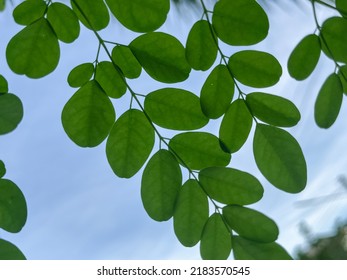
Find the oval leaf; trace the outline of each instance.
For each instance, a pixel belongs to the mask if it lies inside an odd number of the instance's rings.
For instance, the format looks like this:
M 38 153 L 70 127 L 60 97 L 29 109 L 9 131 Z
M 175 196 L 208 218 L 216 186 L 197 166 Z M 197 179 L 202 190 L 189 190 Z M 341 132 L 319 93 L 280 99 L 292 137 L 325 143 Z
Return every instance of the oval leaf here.
M 44 0 L 31 0 L 29 1 L 25 1 L 19 4 L 13 11 L 13 17 L 16 23 L 20 24 L 21 25 L 28 25 L 41 18 L 44 16 L 47 6 Z
M 112 51 L 112 60 L 119 66 L 123 73 L 125 77 L 132 79 L 137 78 L 140 76 L 142 70 L 141 66 L 132 52 L 129 47 L 125 46 L 119 46 L 121 45 L 114 47 Z
M 340 79 L 343 89 L 343 91 L 346 95 L 347 93 L 347 65 L 344 65 L 339 68 L 339 70 L 338 75 Z
M 4 95 L 0 95 L 0 135 L 8 133 L 14 130 L 18 125 L 21 121 L 23 117 L 23 106 L 21 101 L 16 95 L 12 94 L 2 94 Z
M 154 130 L 143 112 L 135 109 L 132 109 L 127 111 L 117 120 L 112 129 L 108 138 L 106 146 L 106 153 L 108 161 L 114 172 L 118 177 L 125 178 L 129 178 L 135 175 L 143 165 L 151 153 L 154 143 Z
M 318 62 L 320 57 L 321 49 L 320 40 L 318 36 L 314 34 L 310 34 L 302 39 L 294 49 L 291 54 L 288 60 L 288 71 L 291 76 L 297 80 L 303 80 L 310 76 L 310 75 L 314 70 Z
M 255 210 L 237 205 L 229 205 L 223 208 L 223 214 L 229 226 L 242 237 L 246 238 L 246 239 L 258 242 L 267 243 L 273 242 L 278 239 L 279 230 L 276 224 L 273 220 L 261 213 Z
M 224 42 L 231 45 L 252 45 L 257 43 L 266 38 L 269 28 L 269 22 L 266 13 L 256 1 L 252 0 L 221 0 L 215 3 L 212 20 L 213 26 L 219 38 Z
M 199 180 L 207 193 L 212 199 L 225 204 L 238 204 L 243 205 L 255 203 L 261 199 L 264 191 L 262 186 L 256 178 L 250 174 L 242 171 L 231 168 L 219 167 L 210 167 L 200 171 L 199 176 Z
M 224 223 L 221 215 L 215 212 L 207 221 L 204 227 L 201 239 L 200 246 L 200 252 L 202 259 L 209 260 L 225 260 L 229 257 L 232 247 L 231 234 Z
M 276 127 L 262 124 L 257 124 L 253 145 L 253 150 L 256 163 L 261 172 L 271 184 L 284 191 L 291 193 L 297 193 L 301 191 L 305 188 L 307 180 L 307 170 L 305 158 L 299 145 L 295 138 L 286 131 Z
M 183 81 L 187 79 L 191 70 L 191 69 L 185 58 L 185 49 L 178 39 L 168 34 L 160 32 L 152 32 L 140 36 L 133 40 L 129 46 L 133 53 L 147 73 L 155 80 L 166 83 L 174 83 Z
M 171 152 L 162 149 L 152 156 L 144 170 L 141 183 L 141 196 L 143 205 L 146 211 L 151 218 L 157 221 L 165 221 L 170 219 L 173 215 L 178 192 L 182 184 L 182 177 L 181 170 L 177 161 Z
M 146 96 L 144 104 L 145 110 L 154 123 L 162 127 L 177 130 L 192 130 L 200 128 L 204 126 L 208 123 L 208 119 L 204 115 L 201 110 L 199 97 L 190 92 L 185 90 L 173 88 L 164 88 L 150 93 Z
M 219 137 L 224 146 L 228 152 L 232 153 L 236 152 L 243 146 L 247 139 L 251 130 L 252 126 L 253 119 L 246 104 L 244 100 L 238 99 L 233 102 L 225 114 L 222 120 L 219 132 Z
M 199 170 L 207 167 L 214 166 L 225 166 L 229 164 L 231 158 L 230 154 L 226 153 L 221 149 L 218 138 L 212 134 L 204 132 L 185 132 L 177 135 L 173 137 L 169 143 L 169 147 L 179 159 L 181 161 L 182 165 L 194 170 Z
M 285 127 L 289 127 L 294 126 L 298 123 L 301 117 L 300 113 L 294 103 L 289 100 L 282 97 L 270 94 L 259 92 L 255 92 L 247 95 L 246 101 L 253 115 L 262 121 L 275 126 Z
M 100 144 L 108 135 L 115 120 L 115 113 L 113 105 L 105 93 L 95 80 L 94 80 L 87 83 L 76 92 L 70 99 L 64 107 L 62 114 L 62 121 L 64 129 L 67 134 L 73 142 L 82 147 L 94 147 Z
M 335 2 L 337 10 L 345 17 L 347 16 L 347 2 L 344 0 L 336 0 Z
M 200 98 L 201 100 L 201 107 L 203 112 L 207 117 L 212 119 L 216 119 L 222 116 L 227 110 L 232 100 L 234 93 L 234 82 L 229 72 L 227 67 L 224 65 L 219 65 L 215 67 L 206 80 L 201 90 Z
M 148 32 L 153 31 L 159 28 L 165 21 L 170 8 L 170 0 L 134 0 L 130 1 L 126 0 L 105 0 L 109 8 L 122 25 L 131 30 L 137 32 Z
M 0 239 L 0 260 L 26 260 L 26 259 L 23 253 L 14 245 L 6 240 Z
M 71 87 L 80 87 L 87 83 L 92 78 L 94 71 L 94 65 L 91 63 L 84 63 L 77 66 L 73 69 L 71 71 L 68 76 L 68 82 Z
M 199 185 L 197 181 L 190 179 L 183 185 L 179 192 L 175 208 L 174 217 L 173 215 L 174 229 L 175 233 L 178 239 L 184 246 L 191 247 L 196 245 L 201 239 L 202 231 L 207 220 L 209 216 L 209 211 L 208 200 L 206 195 Z
M 6 173 L 6 168 L 4 163 L 1 159 L 0 162 L 0 178 L 4 177 Z
M 0 94 L 3 93 L 8 93 L 9 88 L 8 87 L 8 83 L 4 76 L 0 75 Z
M 276 58 L 270 54 L 265 52 L 252 50 L 244 50 L 236 53 L 230 57 L 228 65 L 230 67 L 231 71 L 236 79 L 245 85 L 253 87 L 260 88 L 269 87 L 275 85 L 279 80 L 282 74 L 282 69 L 280 64 Z
M 332 126 L 336 120 L 338 116 L 342 104 L 343 96 L 343 87 L 339 77 L 335 72 L 327 78 L 319 92 L 317 99 L 315 103 L 314 112 L 315 120 L 318 126 L 322 128 L 328 128 Z

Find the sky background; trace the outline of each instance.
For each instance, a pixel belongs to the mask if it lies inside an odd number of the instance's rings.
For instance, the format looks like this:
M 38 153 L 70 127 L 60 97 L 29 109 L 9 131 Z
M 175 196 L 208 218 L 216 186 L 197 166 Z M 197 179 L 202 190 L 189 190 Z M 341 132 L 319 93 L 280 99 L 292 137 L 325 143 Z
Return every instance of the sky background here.
M 55 72 L 40 80 L 34 80 L 13 74 L 7 67 L 5 56 L 6 45 L 12 36 L 22 28 L 14 23 L 11 14 L 13 9 L 9 6 L 0 16 L 0 73 L 8 79 L 10 91 L 20 97 L 24 106 L 24 118 L 16 130 L 9 134 L 0 137 L 0 159 L 4 161 L 7 171 L 5 178 L 12 180 L 20 187 L 26 198 L 28 206 L 28 220 L 22 231 L 16 235 L 0 230 L 0 237 L 13 242 L 22 250 L 28 259 L 200 259 L 199 246 L 185 248 L 176 239 L 171 221 L 159 223 L 150 219 L 143 208 L 140 196 L 141 171 L 131 179 L 116 178 L 107 162 L 105 151 L 105 142 L 96 148 L 84 149 L 77 146 L 66 136 L 61 123 L 61 111 L 68 100 L 76 90 L 69 87 L 66 78 L 71 69 L 81 63 L 95 61 L 98 44 L 91 31 L 82 28 L 80 37 L 73 45 L 61 44 L 61 60 Z M 277 86 L 263 91 L 290 98 L 298 107 L 303 117 L 298 126 L 289 130 L 299 142 L 305 155 L 308 167 L 308 185 L 302 193 L 294 195 L 277 190 L 267 182 L 257 170 L 252 153 L 252 135 L 238 153 L 233 156 L 230 166 L 250 173 L 258 177 L 265 189 L 264 199 L 250 207 L 260 210 L 275 220 L 281 229 L 278 242 L 293 254 L 298 246 L 306 244 L 298 228 L 299 222 L 306 222 L 315 234 L 329 234 L 337 220 L 347 220 L 347 194 L 333 201 L 327 201 L 307 207 L 297 207 L 299 201 L 337 192 L 345 192 L 337 180 L 338 176 L 347 174 L 346 130 L 347 110 L 346 97 L 337 122 L 328 130 L 319 129 L 314 123 L 313 108 L 318 91 L 325 79 L 334 69 L 334 64 L 322 55 L 318 68 L 310 79 L 300 83 L 288 77 L 286 62 L 291 51 L 304 36 L 316 31 L 309 0 L 299 6 L 290 1 L 282 1 L 281 6 L 271 5 L 269 12 L 270 32 L 267 40 L 248 48 L 268 51 L 278 58 L 283 68 L 283 75 Z M 184 45 L 190 28 L 201 15 L 183 7 L 180 13 L 173 7 L 165 24 L 160 30 L 176 35 Z M 127 31 L 112 18 L 110 32 L 101 32 L 104 39 L 127 44 L 138 35 Z M 151 80 L 144 72 L 141 78 L 129 83 L 136 92 L 145 94 L 164 85 Z M 208 73 L 192 71 L 190 78 L 186 82 L 172 85 L 198 93 Z M 118 117 L 129 107 L 128 93 L 123 99 L 113 100 Z M 217 134 L 220 120 L 210 122 L 207 128 Z M 318 9 L 321 22 L 328 15 L 325 9 Z M 231 54 L 239 49 L 231 46 L 226 53 Z

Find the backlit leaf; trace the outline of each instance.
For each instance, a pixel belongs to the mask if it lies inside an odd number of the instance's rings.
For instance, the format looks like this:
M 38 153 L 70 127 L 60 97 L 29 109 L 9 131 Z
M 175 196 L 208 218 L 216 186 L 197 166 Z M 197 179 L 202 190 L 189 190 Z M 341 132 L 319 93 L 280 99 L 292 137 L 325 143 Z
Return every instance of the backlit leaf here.
M 112 53 L 112 58 L 115 63 L 119 66 L 123 73 L 125 77 L 132 79 L 137 78 L 140 76 L 142 70 L 141 66 L 132 52 L 129 47 L 125 46 L 117 46 L 113 48 Z
M 301 191 L 305 188 L 307 180 L 307 169 L 305 159 L 300 146 L 294 137 L 285 130 L 272 126 L 261 124 L 257 124 L 253 144 L 253 150 L 256 163 L 261 172 L 271 184 L 284 191 L 291 193 L 297 193 Z
M 269 87 L 275 85 L 279 80 L 282 74 L 282 69 L 280 64 L 275 57 L 268 53 L 260 51 L 250 50 L 243 50 L 245 51 L 240 51 L 234 54 L 230 57 L 228 65 L 236 79 L 245 85 L 253 87 L 260 88 Z
M 0 239 L 0 260 L 26 260 L 25 256 L 23 254 L 16 246 L 9 242 L 3 239 Z
M 44 0 L 28 0 L 24 1 L 17 6 L 13 11 L 13 17 L 16 22 L 17 23 L 23 25 L 28 25 L 41 18 L 44 16 L 47 6 Z
M 4 76 L 0 75 L 0 94 L 3 93 L 8 93 L 9 88 L 8 87 L 8 83 Z
M 92 78 L 94 71 L 94 65 L 91 63 L 84 63 L 77 66 L 73 69 L 71 71 L 68 76 L 68 82 L 71 87 L 80 87 L 87 83 Z
M 225 260 L 229 257 L 232 247 L 232 243 L 231 234 L 224 223 L 221 215 L 215 212 L 207 221 L 204 227 L 201 239 L 200 246 L 200 252 L 202 259 L 209 260 Z
M 178 39 L 168 34 L 160 32 L 151 32 L 140 36 L 133 40 L 129 46 L 133 53 L 147 73 L 155 80 L 166 83 L 174 83 L 183 81 L 187 79 L 191 70 L 191 68 L 186 60 L 184 47 Z
M 0 11 L 4 11 L 6 6 L 6 0 L 0 0 Z
M 64 129 L 67 134 L 73 142 L 82 147 L 93 147 L 99 145 L 108 135 L 115 120 L 115 113 L 114 108 L 109 98 L 96 81 L 92 80 L 79 89 L 70 99 L 64 107 L 62 114 L 62 121 Z
M 316 66 L 318 62 L 320 57 L 321 49 L 320 40 L 318 36 L 314 34 L 309 35 L 304 37 L 293 50 L 288 60 L 288 70 L 290 75 L 297 80 L 303 80 L 307 78 L 312 73 Z
M 8 133 L 14 130 L 18 125 L 21 121 L 23 117 L 23 106 L 21 101 L 16 95 L 7 93 L 9 94 L 4 94 L 0 95 L 0 135 Z
M 227 110 L 232 100 L 234 93 L 234 82 L 229 72 L 227 67 L 224 65 L 217 65 L 212 71 L 206 80 L 201 90 L 200 98 L 202 111 L 208 117 L 212 119 L 216 119 L 222 116 Z
M 345 17 L 347 16 L 347 2 L 344 0 L 336 0 L 335 2 L 337 10 Z
M 248 208 L 237 205 L 229 205 L 223 208 L 223 214 L 229 226 L 242 237 L 246 238 L 246 239 L 258 242 L 267 243 L 273 242 L 278 239 L 279 230 L 276 224 L 273 220 L 261 213 L 253 209 Z
M 130 109 L 124 113 L 116 122 L 113 127 L 108 138 L 106 146 L 106 153 L 108 161 L 114 172 L 118 177 L 125 178 L 129 178 L 136 174 L 143 165 L 151 153 L 154 143 L 154 130 L 143 112 L 135 109 Z
M 144 104 L 145 110 L 148 114 L 153 122 L 161 127 L 178 130 L 192 130 L 200 128 L 204 126 L 208 123 L 208 119 L 204 115 L 201 110 L 199 97 L 190 92 L 182 89 L 170 88 L 163 88 L 150 93 L 146 96 Z
M 340 67 L 338 74 L 339 77 L 343 88 L 343 91 L 346 95 L 347 93 L 347 65 L 342 65 L 344 66 Z
M 6 173 L 6 168 L 4 163 L 1 159 L 0 162 L 0 178 L 2 178 Z
M 335 72 L 326 79 L 321 88 L 318 94 L 317 99 L 315 103 L 314 112 L 315 120 L 318 126 L 322 128 L 328 128 L 333 125 L 337 118 L 342 104 L 343 96 L 343 87 L 339 77 Z
M 190 179 L 183 185 L 179 192 L 176 204 L 173 218 L 174 224 L 174 230 L 176 235 L 178 239 L 184 246 L 191 247 L 196 245 L 201 239 L 202 231 L 207 220 L 209 216 L 209 211 L 208 200 L 206 195 L 201 188 L 197 182 L 197 181 Z
M 177 135 L 173 137 L 169 143 L 169 147 L 174 153 L 178 155 L 179 159 L 183 165 L 187 165 L 190 169 L 197 170 L 212 166 L 225 166 L 229 164 L 231 158 L 230 154 L 224 152 L 220 146 L 218 138 L 212 134 L 204 132 L 185 132 Z
M 255 203 L 261 199 L 264 191 L 262 186 L 256 178 L 250 174 L 236 169 L 223 167 L 210 167 L 200 171 L 199 175 L 199 179 L 205 190 L 212 199 L 225 204 L 238 204 L 243 205 Z
M 170 219 L 174 213 L 174 209 L 179 189 L 182 184 L 182 174 L 178 162 L 171 152 L 162 149 L 153 155 L 147 164 L 142 175 L 141 188 L 141 196 L 143 205 L 146 211 L 151 218 L 157 221 L 165 221 Z

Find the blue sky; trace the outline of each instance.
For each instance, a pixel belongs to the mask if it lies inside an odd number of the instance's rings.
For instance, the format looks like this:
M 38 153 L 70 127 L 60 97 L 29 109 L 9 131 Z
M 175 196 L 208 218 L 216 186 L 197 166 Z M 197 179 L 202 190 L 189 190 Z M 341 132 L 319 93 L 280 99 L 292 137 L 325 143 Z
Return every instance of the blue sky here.
M 0 71 L 9 81 L 10 91 L 21 97 L 24 107 L 24 119 L 14 132 L 0 137 L 0 158 L 5 162 L 7 169 L 6 178 L 13 180 L 23 191 L 27 200 L 29 213 L 27 224 L 19 234 L 9 234 L 0 230 L 0 236 L 18 245 L 29 259 L 199 259 L 199 247 L 185 248 L 176 240 L 171 221 L 160 223 L 151 220 L 144 211 L 140 197 L 141 172 L 129 180 L 116 178 L 107 162 L 104 142 L 98 148 L 88 149 L 79 148 L 67 137 L 62 127 L 60 119 L 62 108 L 75 90 L 67 85 L 66 78 L 70 70 L 80 63 L 94 61 L 98 44 L 91 32 L 83 28 L 77 43 L 70 45 L 61 44 L 61 61 L 55 72 L 41 80 L 32 80 L 14 74 L 8 69 L 5 59 L 5 48 L 8 41 L 21 27 L 13 23 L 10 8 L 0 15 Z M 241 151 L 233 156 L 231 166 L 255 174 L 261 181 L 265 189 L 264 199 L 251 207 L 261 210 L 276 221 L 280 228 L 279 242 L 292 254 L 297 245 L 305 243 L 298 229 L 299 222 L 306 221 L 315 233 L 328 233 L 337 218 L 346 218 L 347 197 L 312 208 L 297 208 L 294 202 L 343 190 L 337 182 L 337 176 L 347 173 L 347 154 L 345 148 L 347 137 L 345 125 L 347 117 L 347 107 L 345 99 L 338 121 L 328 130 L 320 130 L 313 122 L 313 105 L 322 82 L 335 68 L 328 59 L 321 59 L 318 69 L 308 81 L 297 82 L 289 78 L 286 71 L 286 61 L 292 49 L 303 36 L 313 32 L 315 28 L 310 5 L 296 6 L 288 3 L 285 8 L 272 7 L 269 38 L 256 47 L 273 53 L 281 61 L 284 73 L 279 84 L 265 91 L 290 98 L 300 108 L 302 119 L 298 126 L 289 131 L 300 141 L 308 166 L 308 185 L 305 191 L 296 195 L 287 194 L 274 188 L 261 176 L 254 163 L 251 136 Z M 166 24 L 160 29 L 165 32 L 172 32 L 185 43 L 187 33 L 194 20 L 200 17 L 194 13 L 178 18 L 174 9 Z M 129 43 L 136 35 L 126 31 L 113 20 L 113 29 L 111 34 L 103 33 L 103 37 L 108 40 L 115 40 L 122 43 Z M 147 93 L 160 87 L 159 83 L 150 81 L 144 74 L 139 80 L 129 82 L 136 92 Z M 194 72 L 186 82 L 177 85 L 198 93 L 207 74 Z M 114 102 L 118 116 L 128 107 L 129 99 L 125 97 Z M 218 121 L 209 123 L 208 130 L 218 132 Z M 327 15 L 320 14 L 321 19 Z

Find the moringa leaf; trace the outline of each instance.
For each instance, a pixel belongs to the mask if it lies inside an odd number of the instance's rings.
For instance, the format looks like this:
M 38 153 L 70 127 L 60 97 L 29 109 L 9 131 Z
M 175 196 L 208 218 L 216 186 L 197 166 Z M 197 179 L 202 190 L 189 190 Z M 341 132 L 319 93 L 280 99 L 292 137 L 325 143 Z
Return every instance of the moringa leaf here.
M 8 87 L 8 83 L 5 77 L 1 75 L 0 76 L 0 94 L 7 93 L 8 93 L 9 89 Z
M 132 79 L 138 78 L 140 76 L 142 69 L 141 65 L 139 63 L 129 47 L 125 46 L 123 46 L 117 45 L 119 46 L 114 47 L 112 51 L 112 59 L 116 65 L 120 66 L 119 67 L 122 71 L 125 77 Z
M 84 63 L 77 66 L 73 69 L 70 72 L 68 76 L 68 82 L 71 87 L 81 87 L 89 81 L 92 77 L 94 73 L 94 65 L 91 63 Z
M 24 255 L 16 246 L 9 242 L 3 239 L 0 239 L 0 260 L 26 260 L 25 256 Z
M 23 117 L 23 106 L 21 101 L 16 95 L 7 93 L 5 94 L 0 95 L 0 135 L 8 133 L 14 130 L 18 125 L 21 121 Z
M 6 173 L 6 168 L 4 163 L 1 159 L 0 162 L 0 178 L 4 177 Z
M 29 25 L 39 19 L 43 17 L 46 11 L 47 7 L 47 5 L 45 1 L 41 0 L 32 0 L 28 1 L 25 1 L 19 4 L 13 11 L 13 17 L 16 23 L 20 24 L 21 25 Z

